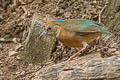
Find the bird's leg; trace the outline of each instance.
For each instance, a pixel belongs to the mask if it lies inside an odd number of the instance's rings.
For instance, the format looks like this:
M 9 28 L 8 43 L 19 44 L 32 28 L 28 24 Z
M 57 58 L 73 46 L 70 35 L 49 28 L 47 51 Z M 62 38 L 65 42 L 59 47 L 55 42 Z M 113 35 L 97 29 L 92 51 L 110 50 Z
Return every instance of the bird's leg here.
M 89 50 L 97 44 L 99 43 L 99 38 L 96 39 L 92 41 L 94 42 L 91 42 L 88 46 L 88 43 L 86 49 L 81 52 L 82 53 L 88 52 Z M 86 44 L 86 43 L 85 42 L 85 44 Z
M 91 47 L 85 42 L 84 41 L 82 49 L 80 51 L 82 52 L 77 51 L 80 53 L 85 51 Z
M 90 47 L 89 46 L 85 41 L 83 44 L 83 48 L 76 53 L 67 60 L 66 62 L 71 61 L 74 57 L 78 56 L 81 52 L 83 52 Z

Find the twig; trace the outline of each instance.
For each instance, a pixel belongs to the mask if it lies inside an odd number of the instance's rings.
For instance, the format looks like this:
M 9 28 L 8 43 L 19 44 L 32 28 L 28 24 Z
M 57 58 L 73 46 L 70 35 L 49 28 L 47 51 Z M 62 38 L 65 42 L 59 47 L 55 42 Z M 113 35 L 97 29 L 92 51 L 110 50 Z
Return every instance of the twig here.
M 30 14 L 28 10 L 25 8 L 25 6 L 20 7 L 22 8 L 25 13 L 20 17 L 23 19 L 27 16 L 25 15 L 29 15 Z
M 0 40 L 0 43 L 13 43 L 13 41 L 11 40 Z
M 60 0 L 58 0 L 57 5 L 62 1 Z
M 102 9 L 99 14 L 99 23 L 101 23 L 101 16 L 103 12 L 107 6 L 106 4 Z

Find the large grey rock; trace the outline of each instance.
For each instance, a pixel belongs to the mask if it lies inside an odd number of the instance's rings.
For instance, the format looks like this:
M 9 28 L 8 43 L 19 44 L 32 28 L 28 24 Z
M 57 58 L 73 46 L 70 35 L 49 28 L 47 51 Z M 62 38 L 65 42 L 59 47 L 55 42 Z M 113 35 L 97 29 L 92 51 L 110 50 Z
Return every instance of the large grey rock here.
M 63 64 L 59 64 L 47 67 L 40 70 L 39 73 L 36 74 L 36 78 L 35 76 L 32 80 L 40 79 L 43 80 L 120 80 L 120 60 L 115 56 L 111 56 L 113 57 L 105 58 L 97 58 L 92 60 L 85 65 L 84 68 L 79 68 L 81 67 L 77 66 L 72 67 L 74 66 L 65 67 L 65 65 Z M 40 75 L 42 76 L 39 76 Z
M 38 18 L 33 17 L 32 23 L 31 24 L 31 28 L 29 29 L 29 33 L 27 39 L 26 38 L 25 51 L 25 58 L 23 58 L 31 63 L 35 63 L 33 64 L 39 63 L 44 64 L 49 61 L 50 61 L 50 56 L 52 52 L 52 51 L 54 48 L 56 40 L 55 39 L 50 37 L 46 35 L 47 36 L 40 37 L 40 35 L 44 30 L 44 25 L 45 27 L 44 23 L 38 20 L 36 19 Z

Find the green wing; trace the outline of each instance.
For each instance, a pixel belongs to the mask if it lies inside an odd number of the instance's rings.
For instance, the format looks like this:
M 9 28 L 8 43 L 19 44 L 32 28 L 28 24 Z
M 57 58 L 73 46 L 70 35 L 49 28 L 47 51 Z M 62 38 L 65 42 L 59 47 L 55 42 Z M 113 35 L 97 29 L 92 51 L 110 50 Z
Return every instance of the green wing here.
M 87 33 L 100 32 L 107 34 L 112 34 L 110 32 L 106 30 L 103 26 L 90 20 L 84 19 L 67 19 L 69 20 L 65 20 L 65 26 L 64 24 L 65 27 L 63 28 L 69 31 L 82 32 Z

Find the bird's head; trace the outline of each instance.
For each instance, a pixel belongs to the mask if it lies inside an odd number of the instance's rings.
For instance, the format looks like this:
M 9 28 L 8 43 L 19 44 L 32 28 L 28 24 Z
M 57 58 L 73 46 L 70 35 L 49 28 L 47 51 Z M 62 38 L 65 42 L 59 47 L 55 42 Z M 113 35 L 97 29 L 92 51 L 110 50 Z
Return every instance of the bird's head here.
M 60 23 L 64 21 L 65 20 L 55 20 L 50 22 L 46 25 L 45 30 L 43 33 L 47 34 L 51 36 L 57 37 L 58 36 L 60 31 L 59 32 L 60 28 Z M 42 36 L 43 36 L 43 35 L 42 34 Z
M 46 26 L 45 28 L 48 35 L 56 37 L 57 34 L 59 29 L 59 24 L 56 22 L 49 22 Z

